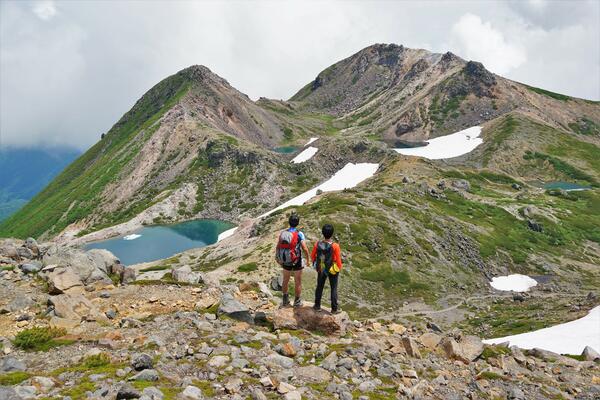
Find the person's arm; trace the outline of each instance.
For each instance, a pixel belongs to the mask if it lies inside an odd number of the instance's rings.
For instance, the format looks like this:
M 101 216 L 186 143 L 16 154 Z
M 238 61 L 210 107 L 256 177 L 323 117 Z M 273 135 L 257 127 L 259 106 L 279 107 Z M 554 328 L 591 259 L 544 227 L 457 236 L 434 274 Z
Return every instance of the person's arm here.
M 310 260 L 308 248 L 306 244 L 306 240 L 302 240 L 301 245 L 303 251 L 305 255 L 305 257 L 307 261 Z

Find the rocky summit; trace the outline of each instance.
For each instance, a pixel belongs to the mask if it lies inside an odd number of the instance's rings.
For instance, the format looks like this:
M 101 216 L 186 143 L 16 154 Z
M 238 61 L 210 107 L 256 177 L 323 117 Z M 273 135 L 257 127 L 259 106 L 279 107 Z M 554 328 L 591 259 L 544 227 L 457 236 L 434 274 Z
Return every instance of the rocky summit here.
M 600 282 L 600 103 L 532 87 L 489 72 L 482 63 L 393 44 L 374 44 L 325 69 L 287 101 L 261 98 L 255 102 L 204 66 L 191 66 L 157 83 L 90 148 L 0 227 L 0 399 L 403 399 L 600 399 L 600 350 L 595 334 Z M 290 211 L 298 212 L 309 247 L 319 240 L 323 223 L 332 223 L 342 250 L 339 296 L 342 312 L 316 311 L 311 307 L 317 274 L 308 267 L 303 272 L 303 305 L 281 309 L 282 277 L 273 259 L 276 233 L 286 226 Z M 140 252 L 144 226 L 155 225 L 197 241 L 199 233 L 175 223 L 209 218 L 234 229 L 207 232 L 206 245 L 140 264 L 123 265 L 118 245 L 113 253 L 100 247 L 110 238 Z

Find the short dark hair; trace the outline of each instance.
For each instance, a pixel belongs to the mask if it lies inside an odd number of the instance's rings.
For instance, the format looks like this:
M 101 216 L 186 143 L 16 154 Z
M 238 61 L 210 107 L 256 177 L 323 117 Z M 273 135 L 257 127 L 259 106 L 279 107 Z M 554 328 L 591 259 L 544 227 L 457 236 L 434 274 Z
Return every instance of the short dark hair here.
M 325 239 L 330 239 L 333 235 L 334 231 L 334 227 L 330 224 L 325 224 L 322 228 L 322 233 Z
M 298 215 L 299 214 L 293 213 L 289 216 L 289 218 L 288 220 L 290 227 L 296 227 L 299 225 L 300 219 Z

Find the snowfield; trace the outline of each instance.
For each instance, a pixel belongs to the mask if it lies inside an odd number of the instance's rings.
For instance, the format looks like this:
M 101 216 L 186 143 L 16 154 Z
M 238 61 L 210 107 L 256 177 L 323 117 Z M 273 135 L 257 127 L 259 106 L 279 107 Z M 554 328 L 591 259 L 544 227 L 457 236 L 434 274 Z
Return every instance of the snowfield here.
M 427 141 L 428 145 L 422 147 L 410 148 L 399 148 L 393 149 L 397 152 L 404 155 L 417 156 L 432 159 L 444 159 L 457 157 L 468 153 L 484 142 L 479 136 L 482 129 L 479 125 L 452 134 L 435 138 Z
M 373 176 L 379 167 L 379 164 L 373 163 L 357 163 L 359 164 L 348 163 L 340 170 L 334 174 L 331 178 L 320 185 L 297 196 L 266 213 L 262 214 L 259 218 L 267 216 L 278 210 L 293 206 L 298 206 L 303 204 L 317 195 L 317 191 L 327 192 L 348 189 L 354 187 L 363 181 Z
M 123 240 L 129 241 L 137 239 L 141 237 L 143 235 L 137 234 L 131 234 L 123 237 Z
M 590 311 L 585 317 L 569 322 L 551 327 L 516 335 L 486 340 L 482 341 L 487 344 L 497 344 L 509 341 L 511 346 L 513 345 L 525 349 L 539 348 L 561 354 L 570 354 L 577 355 L 581 354 L 585 346 L 591 346 L 595 351 L 600 351 L 600 305 Z
M 238 228 L 236 227 L 230 229 L 225 231 L 218 235 L 217 242 L 218 242 L 229 237 L 233 235 Z
M 304 145 L 305 147 L 308 146 L 318 139 L 318 137 L 311 137 L 308 142 Z
M 519 274 L 512 274 L 507 276 L 494 277 L 490 283 L 491 286 L 495 289 L 503 291 L 526 292 L 532 287 L 537 286 L 537 281 L 536 281 L 528 276 Z
M 301 163 L 307 161 L 311 158 L 317 153 L 318 149 L 314 147 L 310 146 L 297 155 L 291 162 L 296 164 Z

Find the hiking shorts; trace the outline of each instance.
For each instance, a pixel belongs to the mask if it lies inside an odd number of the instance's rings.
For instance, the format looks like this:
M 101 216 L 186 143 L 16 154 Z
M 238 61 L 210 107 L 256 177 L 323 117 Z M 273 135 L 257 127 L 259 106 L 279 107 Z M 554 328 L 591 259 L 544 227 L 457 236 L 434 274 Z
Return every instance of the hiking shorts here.
M 298 263 L 292 266 L 288 266 L 282 265 L 282 268 L 288 271 L 300 271 L 304 268 L 303 267 L 301 260 L 300 263 Z

